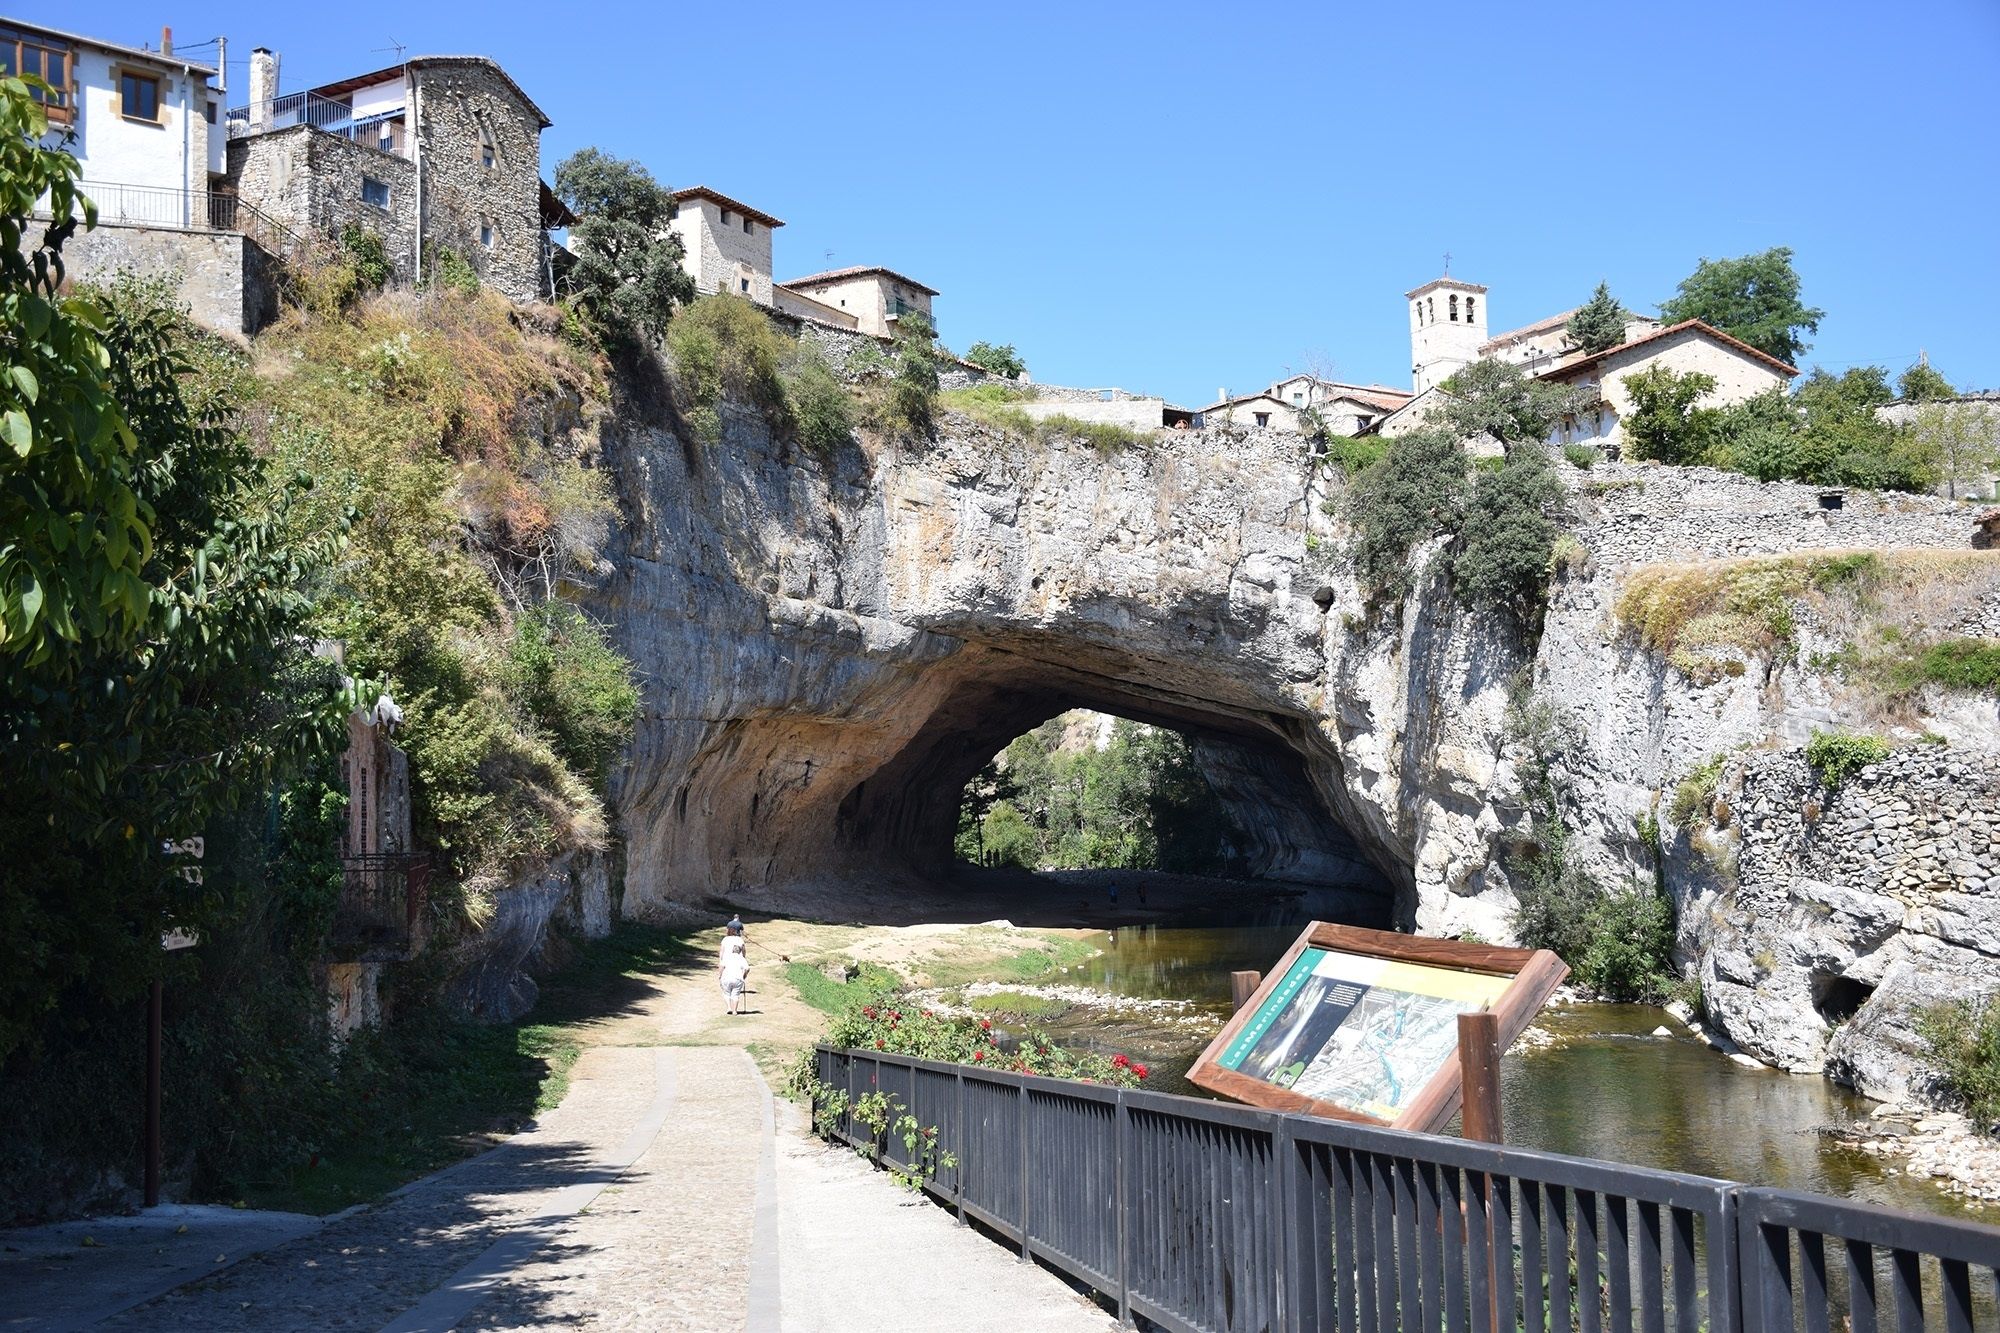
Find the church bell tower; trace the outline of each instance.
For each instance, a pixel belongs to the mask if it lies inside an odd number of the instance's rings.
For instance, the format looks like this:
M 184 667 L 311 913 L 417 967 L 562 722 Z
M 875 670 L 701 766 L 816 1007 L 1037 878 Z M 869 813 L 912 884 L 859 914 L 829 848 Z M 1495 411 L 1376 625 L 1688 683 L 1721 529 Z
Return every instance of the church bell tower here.
M 1411 334 L 1413 389 L 1419 395 L 1478 358 L 1478 348 L 1487 341 L 1486 287 L 1446 276 L 1425 284 L 1407 293 Z

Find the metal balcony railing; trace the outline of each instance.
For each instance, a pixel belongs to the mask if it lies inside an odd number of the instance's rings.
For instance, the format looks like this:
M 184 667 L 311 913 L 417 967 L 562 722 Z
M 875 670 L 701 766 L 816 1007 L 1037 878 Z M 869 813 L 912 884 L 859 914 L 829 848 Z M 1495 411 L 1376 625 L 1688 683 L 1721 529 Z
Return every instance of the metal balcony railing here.
M 78 181 L 79 191 L 97 207 L 99 222 L 178 230 L 238 232 L 248 236 L 274 254 L 285 254 L 297 238 L 290 230 L 232 192 L 185 189 L 89 180 Z
M 322 98 L 308 92 L 289 94 L 229 110 L 226 114 L 226 128 L 230 138 L 306 125 L 372 148 L 400 156 L 408 157 L 405 121 L 403 109 L 357 118 L 351 105 Z
M 328 956 L 333 962 L 371 962 L 405 960 L 413 956 L 419 943 L 417 926 L 426 895 L 430 871 L 430 857 L 420 854 L 377 854 L 344 857 L 342 893 L 330 934 Z

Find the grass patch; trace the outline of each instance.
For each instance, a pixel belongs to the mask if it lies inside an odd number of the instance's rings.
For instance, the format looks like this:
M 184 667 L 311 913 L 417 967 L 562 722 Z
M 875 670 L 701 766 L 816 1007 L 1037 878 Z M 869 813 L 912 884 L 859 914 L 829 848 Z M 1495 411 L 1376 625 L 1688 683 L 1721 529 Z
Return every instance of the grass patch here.
M 1710 756 L 1687 775 L 1676 786 L 1669 805 L 1669 813 L 1674 825 L 1688 829 L 1698 820 L 1706 823 L 1716 798 L 1720 775 L 1729 757 L 1727 751 Z
M 1934 643 L 1894 669 L 1893 679 L 1908 687 L 1930 684 L 1961 691 L 2000 692 L 2000 642 L 1954 637 Z
M 527 1019 L 514 1024 L 482 1025 L 432 1012 L 412 1015 L 381 1031 L 356 1034 L 343 1053 L 343 1076 L 337 1093 L 349 1101 L 349 1128 L 283 1176 L 243 1183 L 240 1199 L 249 1206 L 324 1214 L 368 1200 L 492 1145 L 494 1135 L 512 1132 L 557 1105 L 568 1091 L 570 1072 L 583 1047 L 577 1025 L 629 1007 L 648 990 L 643 977 L 672 965 L 688 953 L 684 937 L 652 927 L 624 922 L 608 938 L 581 946 L 569 965 L 545 982 L 541 1000 Z
M 1151 433 L 1105 422 L 1090 422 L 1059 413 L 1038 420 L 1019 405 L 1032 397 L 1026 390 L 989 383 L 944 392 L 940 396 L 940 405 L 1012 436 L 1043 444 L 1060 437 L 1077 439 L 1106 454 L 1150 442 Z
M 839 1014 L 881 998 L 900 987 L 902 980 L 895 972 L 874 964 L 861 964 L 855 978 L 839 982 L 821 971 L 818 964 L 795 961 L 784 965 L 784 977 L 806 1004 L 823 1012 Z
M 1918 1013 L 1916 1028 L 1940 1074 L 1942 1089 L 1963 1105 L 1980 1132 L 1991 1133 L 2000 1121 L 2000 997 L 1990 997 L 1976 1002 L 1963 999 L 1936 1005 Z
M 926 964 L 929 985 L 952 988 L 980 981 L 1029 982 L 1044 980 L 1095 955 L 1099 950 L 1090 942 L 1059 936 L 1034 933 L 1025 947 L 1013 944 L 1014 936 L 1001 937 L 1009 946 L 1004 953 L 973 946 Z
M 969 1001 L 969 1007 L 980 1013 L 1002 1014 L 1030 1020 L 1045 1020 L 1066 1012 L 1071 1006 L 1064 1001 L 1013 991 L 1002 991 L 973 997 Z

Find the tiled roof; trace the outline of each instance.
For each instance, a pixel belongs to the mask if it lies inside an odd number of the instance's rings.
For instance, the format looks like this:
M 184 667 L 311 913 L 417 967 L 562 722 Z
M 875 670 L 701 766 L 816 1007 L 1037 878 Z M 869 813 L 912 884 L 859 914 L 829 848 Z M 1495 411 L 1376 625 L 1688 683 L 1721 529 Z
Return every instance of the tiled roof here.
M 1665 338 L 1692 331 L 1713 339 L 1775 369 L 1786 376 L 1796 376 L 1798 372 L 1796 368 L 1698 320 L 1686 320 L 1594 354 L 1573 359 L 1545 372 L 1542 378 L 1561 379 L 1569 377 L 1572 373 L 1628 351 Z
M 373 86 L 385 82 L 409 68 L 457 65 L 483 65 L 493 69 L 538 120 L 542 128 L 548 128 L 553 123 L 512 77 L 493 58 L 477 55 L 435 55 L 409 58 L 406 62 L 317 86 L 308 90 L 314 95 L 334 99 L 360 88 Z
M 1466 282 L 1446 276 L 1442 276 L 1407 292 L 1405 298 L 1411 298 L 1440 287 L 1450 287 L 1484 295 L 1488 290 L 1485 286 Z
M 693 198 L 706 198 L 726 209 L 732 209 L 754 220 L 759 221 L 772 228 L 785 226 L 782 220 L 705 186 L 699 185 L 671 191 L 671 197 L 677 202 Z
M 801 286 L 819 286 L 846 279 L 871 274 L 881 274 L 901 282 L 930 296 L 938 296 L 939 292 L 900 273 L 878 266 L 854 266 L 819 273 L 789 280 L 780 285 L 795 288 Z
M 6 18 L 1 20 L 8 28 L 59 38 L 68 42 L 85 45 L 130 59 L 143 61 L 176 70 L 184 66 L 192 72 L 211 77 L 217 72 L 213 66 L 179 56 L 108 41 L 47 26 Z
M 1569 309 L 1532 324 L 1501 333 L 1480 346 L 1478 350 L 1483 354 L 1539 334 L 1550 332 L 1559 327 L 1565 326 L 1580 307 Z

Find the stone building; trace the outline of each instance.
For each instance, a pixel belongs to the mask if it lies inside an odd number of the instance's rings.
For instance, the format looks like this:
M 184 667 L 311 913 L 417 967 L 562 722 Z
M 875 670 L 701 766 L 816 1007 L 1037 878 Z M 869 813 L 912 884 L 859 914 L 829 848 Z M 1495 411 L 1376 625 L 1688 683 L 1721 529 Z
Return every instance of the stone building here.
M 683 264 L 699 293 L 729 292 L 768 306 L 773 304 L 773 233 L 785 224 L 780 219 L 701 185 L 671 192 L 677 211 L 669 229 L 681 238 L 685 252 Z
M 819 273 L 782 284 L 786 293 L 853 316 L 859 331 L 879 337 L 892 337 L 897 321 L 909 313 L 920 313 L 934 321 L 931 302 L 940 293 L 897 272 L 881 267 L 859 266 Z
M 540 133 L 551 121 L 496 62 L 480 56 L 427 56 L 292 93 L 281 91 L 279 55 L 260 47 L 251 56 L 249 103 L 228 112 L 227 180 L 242 200 L 294 233 L 336 232 L 353 223 L 382 236 L 399 279 L 418 282 L 432 276 L 447 251 L 464 259 L 484 284 L 519 302 L 548 294 L 549 228 L 559 207 L 540 177 Z
M 1317 415 L 1328 434 L 1347 437 L 1359 434 L 1409 401 L 1409 394 L 1380 385 L 1360 385 L 1327 380 L 1311 374 L 1300 373 L 1255 393 L 1235 396 L 1219 391 L 1218 401 L 1201 410 L 1201 422 L 1211 425 L 1230 424 L 1290 431 L 1302 431 L 1308 411 Z
M 1741 402 L 1771 389 L 1784 387 L 1798 373 L 1795 368 L 1701 322 L 1690 320 L 1660 329 L 1594 355 L 1570 357 L 1540 378 L 1580 389 L 1592 401 L 1557 427 L 1552 444 L 1583 444 L 1614 453 L 1623 442 L 1622 420 L 1633 410 L 1625 377 L 1660 366 L 1681 374 L 1706 373 L 1715 379 L 1715 387 L 1702 401 L 1717 406 Z

